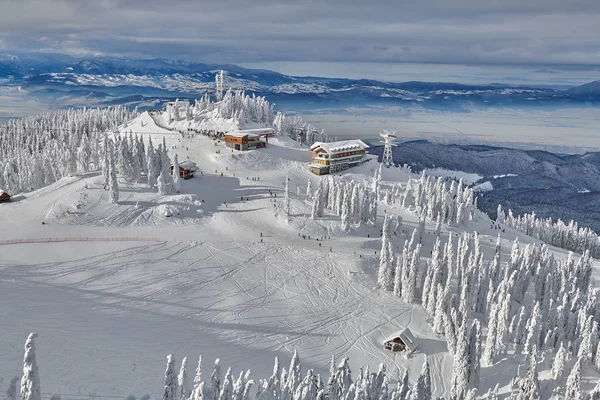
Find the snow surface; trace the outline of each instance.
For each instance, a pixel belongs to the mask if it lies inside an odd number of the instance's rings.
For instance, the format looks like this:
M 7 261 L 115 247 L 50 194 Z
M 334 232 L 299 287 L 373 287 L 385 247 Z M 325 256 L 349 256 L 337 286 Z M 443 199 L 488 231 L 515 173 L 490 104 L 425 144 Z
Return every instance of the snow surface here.
M 196 162 L 200 171 L 193 179 L 183 181 L 181 194 L 162 196 L 147 189 L 147 185 L 120 183 L 121 200 L 116 205 L 109 203 L 98 173 L 68 177 L 35 192 L 18 195 L 13 203 L 0 204 L 0 281 L 2 328 L 0 332 L 0 376 L 6 380 L 20 373 L 24 342 L 30 332 L 38 332 L 37 354 L 44 397 L 56 392 L 67 398 L 143 396 L 146 392 L 156 399 L 162 391 L 165 356 L 172 352 L 177 359 L 202 355 L 206 372 L 218 356 L 223 366 L 252 370 L 255 377 L 269 377 L 275 355 L 285 363 L 297 348 L 304 369 L 311 368 L 326 377 L 331 356 L 350 356 L 351 366 L 385 364 L 392 384 L 407 368 L 414 384 L 426 356 L 430 363 L 434 396 L 448 395 L 453 364 L 444 337 L 433 332 L 421 305 L 405 303 L 391 294 L 375 288 L 380 246 L 379 228 L 354 226 L 349 234 L 340 234 L 339 217 L 329 214 L 317 221 L 309 219 L 311 205 L 304 196 L 308 179 L 319 180 L 305 168 L 311 159 L 310 150 L 282 137 L 272 139 L 266 149 L 237 153 L 203 136 L 188 138 L 159 127 L 148 113 L 123 127 L 123 131 L 143 129 L 157 145 L 164 135 L 171 153 Z M 481 394 L 498 383 L 506 389 L 523 360 L 507 358 L 482 371 Z M 381 343 L 387 335 L 407 327 L 415 334 L 420 348 L 409 358 L 383 350 Z M 444 229 L 442 234 L 479 231 L 486 260 L 493 254 L 497 232 L 490 229 L 489 221 L 481 220 L 459 228 Z M 344 173 L 347 179 L 370 181 L 377 164 L 373 160 Z M 417 217 L 400 208 L 379 206 L 380 221 L 386 212 L 400 215 L 408 233 L 417 225 Z M 279 209 L 286 177 L 290 177 L 292 218 L 286 222 Z M 502 239 L 503 257 L 508 257 L 511 243 L 517 236 L 522 244 L 536 241 L 508 228 Z M 384 169 L 382 186 L 404 181 L 411 175 L 402 169 Z M 422 259 L 426 260 L 433 246 L 434 234 L 424 236 Z M 408 236 L 405 232 L 391 239 L 397 252 Z M 49 238 L 82 239 L 43 244 Z M 28 244 L 2 244 L 15 239 L 30 240 Z M 556 257 L 565 258 L 567 251 L 552 249 Z M 276 204 L 268 191 L 278 193 Z M 596 379 L 596 373 L 586 373 L 586 378 Z M 320 243 L 315 237 L 331 236 Z M 311 235 L 304 241 L 299 234 Z M 427 223 L 428 233 L 435 228 Z

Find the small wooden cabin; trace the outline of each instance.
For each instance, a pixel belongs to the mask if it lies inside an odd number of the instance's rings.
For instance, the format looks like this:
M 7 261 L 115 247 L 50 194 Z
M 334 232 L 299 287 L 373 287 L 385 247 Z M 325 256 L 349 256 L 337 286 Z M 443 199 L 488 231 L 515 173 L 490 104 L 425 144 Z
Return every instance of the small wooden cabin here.
M 1 191 L 0 194 L 0 202 L 9 202 L 11 199 L 11 195 L 5 192 Z
M 189 160 L 183 160 L 179 165 L 179 172 L 180 176 L 184 179 L 191 179 L 197 171 L 197 167 L 195 163 Z M 171 165 L 170 173 L 173 175 L 173 165 Z
M 407 353 L 411 353 L 416 350 L 418 346 L 416 339 L 411 331 L 407 327 L 405 329 L 394 334 L 389 337 L 385 340 L 383 344 L 385 349 L 393 352 L 397 352 L 404 351 Z

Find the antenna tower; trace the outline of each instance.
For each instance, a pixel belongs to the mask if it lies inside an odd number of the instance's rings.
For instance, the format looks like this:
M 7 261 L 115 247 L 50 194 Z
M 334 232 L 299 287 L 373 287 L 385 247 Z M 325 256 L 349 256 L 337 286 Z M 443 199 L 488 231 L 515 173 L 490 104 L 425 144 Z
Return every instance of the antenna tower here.
M 215 75 L 216 85 L 216 97 L 217 101 L 221 101 L 223 98 L 223 75 L 224 71 L 222 69 L 220 72 Z
M 382 158 L 382 164 L 389 168 L 394 165 L 393 161 L 392 152 L 392 146 L 398 146 L 394 142 L 397 138 L 396 134 L 395 136 L 396 131 L 389 131 L 384 129 L 380 136 L 384 139 L 380 142 L 384 144 L 384 150 Z

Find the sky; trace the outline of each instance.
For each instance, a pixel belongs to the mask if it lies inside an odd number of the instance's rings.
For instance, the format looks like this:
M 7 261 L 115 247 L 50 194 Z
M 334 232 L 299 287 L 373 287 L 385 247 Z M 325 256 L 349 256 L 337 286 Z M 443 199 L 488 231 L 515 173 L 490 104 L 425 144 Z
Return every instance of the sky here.
M 277 1 L 266 0 L 196 1 L 182 0 L 3 0 L 0 18 L 0 51 L 60 52 L 75 55 L 100 55 L 183 59 L 213 63 L 231 63 L 296 70 L 296 75 L 315 75 L 321 68 L 329 74 L 343 67 L 340 74 L 372 78 L 376 71 L 380 79 L 394 80 L 398 65 L 406 65 L 418 72 L 422 65 L 456 65 L 477 68 L 494 67 L 496 72 L 490 79 L 512 73 L 501 68 L 545 71 L 548 80 L 560 79 L 560 73 L 587 74 L 586 82 L 600 77 L 600 0 L 385 0 Z

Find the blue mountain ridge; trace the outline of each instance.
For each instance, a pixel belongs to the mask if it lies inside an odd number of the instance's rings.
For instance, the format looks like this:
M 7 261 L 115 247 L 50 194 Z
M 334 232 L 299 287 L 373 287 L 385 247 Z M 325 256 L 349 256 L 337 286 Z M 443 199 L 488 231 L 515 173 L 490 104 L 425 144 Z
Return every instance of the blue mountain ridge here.
M 39 101 L 47 101 L 61 108 L 61 101 L 70 105 L 77 104 L 76 99 L 82 94 L 81 89 L 88 92 L 87 99 L 94 98 L 97 105 L 123 103 L 134 105 L 144 104 L 159 99 L 195 99 L 206 93 L 214 93 L 214 75 L 219 70 L 225 70 L 225 87 L 244 90 L 266 97 L 280 109 L 302 111 L 316 109 L 340 109 L 352 107 L 416 105 L 434 109 L 455 109 L 497 106 L 542 107 L 560 107 L 600 103 L 600 86 L 597 82 L 566 90 L 527 86 L 519 86 L 495 83 L 487 85 L 468 85 L 457 83 L 431 82 L 385 82 L 367 79 L 324 78 L 320 77 L 297 77 L 260 69 L 250 69 L 228 64 L 219 65 L 185 61 L 158 59 L 131 59 L 106 57 L 78 58 L 57 54 L 13 55 L 0 54 L 0 79 L 5 87 L 18 86 Z

